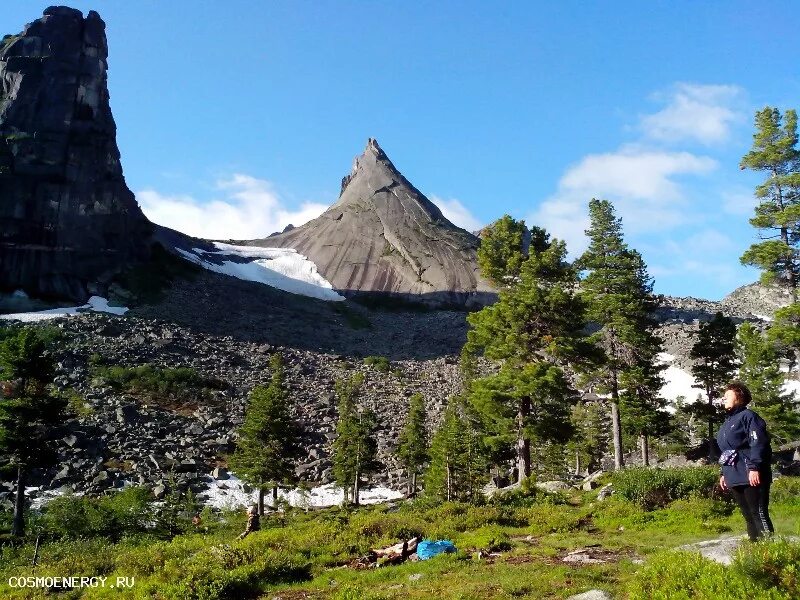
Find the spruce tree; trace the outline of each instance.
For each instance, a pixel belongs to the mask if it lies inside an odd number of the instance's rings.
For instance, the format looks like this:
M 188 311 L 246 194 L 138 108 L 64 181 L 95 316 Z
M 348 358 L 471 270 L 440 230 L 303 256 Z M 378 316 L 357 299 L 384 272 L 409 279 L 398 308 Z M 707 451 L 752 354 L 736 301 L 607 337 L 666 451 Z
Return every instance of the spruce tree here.
M 717 312 L 711 320 L 700 324 L 697 334 L 697 338 L 690 352 L 690 358 L 696 361 L 690 371 L 699 384 L 693 387 L 702 388 L 707 397 L 707 404 L 694 406 L 699 409 L 696 414 L 707 421 L 709 448 L 715 438 L 714 424 L 719 412 L 714 403 L 721 396 L 724 386 L 732 379 L 736 372 L 735 356 L 736 326 L 732 320 Z
M 16 469 L 16 493 L 12 526 L 12 535 L 18 537 L 24 534 L 25 483 L 30 469 L 52 464 L 57 456 L 53 444 L 54 431 L 65 419 L 66 402 L 49 389 L 54 377 L 54 360 L 48 350 L 44 336 L 34 329 L 23 328 L 4 338 L 0 344 L 0 380 L 2 384 L 0 391 L 0 466 Z
M 476 501 L 480 496 L 480 487 L 486 472 L 485 455 L 483 449 L 481 431 L 463 398 L 454 397 L 449 400 L 442 423 L 433 435 L 430 450 L 430 462 L 424 477 L 425 494 L 444 501 Z
M 408 493 L 411 498 L 417 494 L 417 477 L 422 468 L 429 459 L 427 434 L 425 425 L 427 420 L 424 398 L 421 394 L 413 394 L 409 399 L 409 405 L 407 418 L 399 439 L 397 454 L 408 475 Z
M 344 490 L 344 502 L 348 503 L 348 497 L 356 507 L 359 503 L 361 478 L 373 472 L 378 468 L 377 455 L 377 440 L 375 435 L 376 421 L 373 411 L 358 406 L 359 392 L 364 380 L 363 375 L 357 372 L 350 378 L 336 382 L 336 393 L 339 400 L 338 408 L 339 414 L 336 431 L 336 438 L 333 445 L 333 475 L 338 485 Z
M 291 403 L 283 381 L 283 367 L 280 355 L 274 354 L 270 357 L 271 379 L 268 386 L 257 386 L 251 392 L 243 423 L 238 431 L 239 437 L 236 450 L 229 460 L 229 466 L 241 478 L 258 489 L 258 514 L 264 514 L 264 496 L 267 488 L 271 486 L 273 491 L 273 505 L 277 506 L 278 484 L 287 484 L 295 482 L 295 461 L 300 456 L 299 429 L 291 414 Z
M 749 388 L 753 398 L 751 407 L 766 421 L 772 438 L 780 444 L 797 439 L 800 434 L 800 414 L 798 414 L 798 404 L 794 393 L 784 390 L 784 374 L 780 368 L 780 358 L 773 344 L 750 323 L 744 323 L 739 328 L 736 340 L 736 352 L 740 362 L 739 377 Z
M 621 219 L 615 216 L 613 205 L 605 200 L 592 199 L 589 204 L 590 226 L 586 233 L 590 241 L 589 247 L 577 263 L 586 273 L 581 283 L 582 296 L 587 307 L 587 318 L 599 328 L 589 337 L 603 353 L 604 358 L 599 367 L 586 369 L 586 378 L 601 392 L 610 394 L 613 444 L 616 470 L 623 467 L 622 424 L 620 405 L 623 399 L 631 412 L 627 419 L 628 427 L 639 432 L 643 454 L 647 455 L 647 440 L 656 422 L 661 420 L 660 411 L 664 401 L 658 397 L 661 381 L 658 357 L 662 344 L 654 332 L 656 324 L 651 315 L 657 305 L 645 264 L 638 252 L 628 248 L 623 239 Z M 624 398 L 620 396 L 626 387 L 630 388 Z
M 571 421 L 574 434 L 567 445 L 575 459 L 574 474 L 579 475 L 586 471 L 590 473 L 599 468 L 602 459 L 606 452 L 610 439 L 607 433 L 610 427 L 607 409 L 600 400 L 580 401 L 572 407 L 571 416 Z
M 552 429 L 552 435 L 558 437 L 563 427 L 569 427 L 569 408 L 575 396 L 562 371 L 571 361 L 580 360 L 586 349 L 582 341 L 583 314 L 581 303 L 575 295 L 577 276 L 575 270 L 566 262 L 566 244 L 557 240 L 550 241 L 547 234 L 540 230 L 532 239 L 527 257 L 522 262 L 515 280 L 500 291 L 498 302 L 466 317 L 470 326 L 464 351 L 467 356 L 481 355 L 500 364 L 502 374 L 474 381 L 469 399 L 484 420 L 496 423 L 489 433 L 516 439 L 518 479 L 522 480 L 531 474 L 530 443 L 539 406 L 561 407 L 552 414 L 565 421 Z

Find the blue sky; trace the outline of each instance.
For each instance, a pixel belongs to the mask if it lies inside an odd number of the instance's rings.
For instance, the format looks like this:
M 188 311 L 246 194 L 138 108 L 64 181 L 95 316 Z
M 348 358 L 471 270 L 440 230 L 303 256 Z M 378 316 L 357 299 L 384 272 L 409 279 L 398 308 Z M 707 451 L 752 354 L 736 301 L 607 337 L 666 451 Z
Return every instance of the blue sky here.
M 794 52 L 800 4 L 787 2 L 398 2 L 135 1 L 73 0 L 74 8 L 98 11 L 107 23 L 111 100 L 126 179 L 148 215 L 156 221 L 198 235 L 223 238 L 255 237 L 312 218 L 337 198 L 340 181 L 370 137 L 375 137 L 400 170 L 458 223 L 471 229 L 507 213 L 547 228 L 577 254 L 585 245 L 586 203 L 593 196 L 611 199 L 621 216 L 629 244 L 643 252 L 659 292 L 716 299 L 757 277 L 757 271 L 739 266 L 738 256 L 756 239 L 748 220 L 759 175 L 738 170 L 739 159 L 750 148 L 754 110 L 765 105 L 800 109 L 800 81 Z M 1 33 L 15 33 L 41 13 L 48 3 L 16 0 L 0 12 Z

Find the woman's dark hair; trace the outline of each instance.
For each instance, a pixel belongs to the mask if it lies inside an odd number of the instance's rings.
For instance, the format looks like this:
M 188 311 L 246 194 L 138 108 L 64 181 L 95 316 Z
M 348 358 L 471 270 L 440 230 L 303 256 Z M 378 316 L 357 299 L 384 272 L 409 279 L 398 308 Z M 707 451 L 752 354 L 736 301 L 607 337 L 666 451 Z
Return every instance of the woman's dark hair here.
M 733 391 L 737 400 L 737 403 L 744 406 L 748 405 L 752 400 L 751 392 L 745 384 L 739 381 L 733 381 L 726 386 L 725 391 Z

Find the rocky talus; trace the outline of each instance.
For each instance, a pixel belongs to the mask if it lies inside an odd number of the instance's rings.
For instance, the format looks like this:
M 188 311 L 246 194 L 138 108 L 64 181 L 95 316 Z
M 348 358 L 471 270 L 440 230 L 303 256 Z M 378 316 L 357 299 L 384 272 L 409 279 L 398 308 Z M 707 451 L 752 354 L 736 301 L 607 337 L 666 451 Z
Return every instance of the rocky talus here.
M 270 247 L 291 247 L 311 259 L 334 288 L 346 295 L 389 295 L 429 304 L 482 305 L 494 297 L 491 288 L 479 275 L 476 256 L 479 241 L 476 236 L 450 223 L 436 206 L 409 182 L 396 168 L 374 139 L 370 139 L 363 154 L 355 159 L 351 173 L 343 179 L 340 197 L 324 214 L 306 224 L 248 244 Z
M 93 10 L 84 18 L 80 11 L 65 7 L 49 7 L 43 17 L 28 24 L 20 34 L 5 36 L 0 43 L 0 291 L 22 289 L 31 296 L 65 298 L 82 301 L 93 293 L 102 293 L 112 276 L 120 267 L 147 256 L 150 227 L 124 180 L 107 86 L 108 51 L 104 22 Z
M 229 336 L 208 335 L 159 320 L 89 313 L 55 323 L 63 332 L 56 383 L 63 390 L 76 390 L 84 403 L 81 416 L 72 417 L 59 432 L 59 465 L 39 474 L 34 482 L 43 486 L 42 490 L 69 489 L 93 493 L 130 484 L 144 484 L 156 488 L 167 485 L 172 476 L 179 487 L 200 491 L 204 486 L 202 479 L 214 466 L 225 465 L 225 455 L 233 450 L 237 426 L 241 424 L 248 395 L 254 386 L 270 382 L 269 355 L 278 352 L 284 360 L 287 387 L 295 404 L 295 415 L 301 427 L 304 454 L 297 466 L 297 474 L 307 481 L 321 483 L 331 482 L 330 450 L 337 418 L 334 383 L 359 371 L 366 376 L 361 401 L 377 413 L 379 453 L 384 468 L 374 477 L 377 482 L 400 486 L 400 470 L 392 452 L 405 417 L 408 396 L 416 392 L 424 394 L 435 425 L 448 397 L 458 392 L 462 384 L 456 357 L 392 361 L 386 371 L 364 363 L 363 358 L 275 347 L 267 343 L 242 341 Z M 206 378 L 220 382 L 219 389 L 210 390 L 201 401 L 155 402 L 137 394 L 114 389 L 98 372 L 97 365 L 137 366 L 145 364 L 160 368 L 190 367 Z M 12 482 L 0 483 L 0 501 L 9 502 Z

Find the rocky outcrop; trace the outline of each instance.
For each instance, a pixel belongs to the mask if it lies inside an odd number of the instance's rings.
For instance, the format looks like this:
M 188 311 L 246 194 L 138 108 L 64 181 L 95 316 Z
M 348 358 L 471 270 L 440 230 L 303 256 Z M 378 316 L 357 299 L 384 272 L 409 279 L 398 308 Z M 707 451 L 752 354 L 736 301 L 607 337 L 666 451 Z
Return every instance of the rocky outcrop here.
M 363 154 L 356 159 L 351 173 L 343 179 L 340 198 L 323 215 L 304 225 L 264 239 L 247 242 L 251 245 L 293 248 L 313 261 L 322 275 L 343 295 L 389 295 L 423 303 L 472 305 L 483 304 L 493 297 L 491 287 L 480 278 L 476 255 L 479 239 L 474 235 L 450 223 L 436 206 L 409 182 L 395 167 L 374 139 L 370 139 Z
M 5 36 L 0 44 L 0 290 L 22 289 L 30 295 L 84 301 L 91 293 L 101 293 L 112 275 L 122 266 L 147 255 L 150 227 L 123 177 L 107 85 L 107 46 L 104 21 L 92 10 L 85 19 L 80 11 L 65 7 L 49 7 L 43 17 L 28 24 L 20 35 Z

